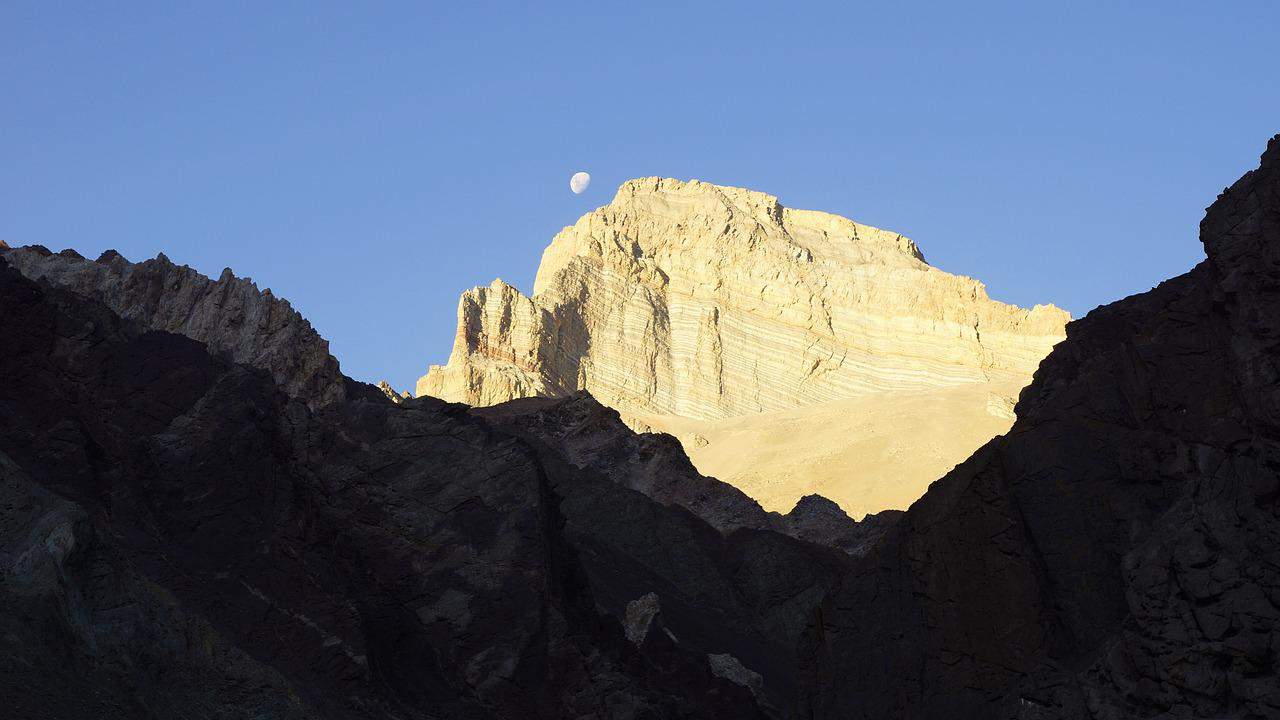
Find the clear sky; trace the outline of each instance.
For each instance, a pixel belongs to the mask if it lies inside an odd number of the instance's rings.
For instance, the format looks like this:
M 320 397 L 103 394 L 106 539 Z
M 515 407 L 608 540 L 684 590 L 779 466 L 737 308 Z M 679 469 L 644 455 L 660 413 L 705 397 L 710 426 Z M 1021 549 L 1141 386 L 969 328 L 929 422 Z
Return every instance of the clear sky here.
M 913 237 L 934 266 L 983 279 L 994 298 L 1024 305 L 1052 301 L 1078 315 L 1186 270 L 1203 257 L 1196 230 L 1204 208 L 1257 159 L 1268 137 L 1280 130 L 1280 10 L 1271 2 L 661 3 L 52 3 L 0 2 L 0 237 L 11 243 L 75 248 L 90 258 L 110 247 L 137 261 L 161 252 L 215 277 L 225 265 L 292 301 L 327 338 L 348 375 L 404 387 L 450 351 L 458 292 L 500 277 L 529 292 L 541 251 L 557 230 L 610 199 L 618 184 L 629 177 L 657 175 L 744 186 L 777 194 L 785 205 L 834 212 Z M 594 175 L 588 192 L 574 197 L 566 184 L 576 169 Z

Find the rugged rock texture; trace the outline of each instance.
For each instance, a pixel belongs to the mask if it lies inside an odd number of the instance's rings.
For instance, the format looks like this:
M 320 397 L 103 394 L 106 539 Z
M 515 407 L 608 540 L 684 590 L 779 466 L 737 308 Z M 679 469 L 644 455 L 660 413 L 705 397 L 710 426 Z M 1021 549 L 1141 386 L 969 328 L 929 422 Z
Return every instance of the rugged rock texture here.
M 55 254 L 37 245 L 2 251 L 5 259 L 28 277 L 98 300 L 126 320 L 145 328 L 180 334 L 207 344 L 214 353 L 225 353 L 232 361 L 267 370 L 286 392 L 317 407 L 345 398 L 350 392 L 365 393 L 340 373 L 338 361 L 329 354 L 328 344 L 286 300 L 275 298 L 269 289 L 260 291 L 249 278 L 236 278 L 228 267 L 216 282 L 186 266 L 175 265 L 165 256 L 133 264 L 113 251 L 107 251 L 96 261 L 89 261 L 71 249 Z
M 269 371 L 286 392 L 316 408 L 343 397 L 370 397 L 369 388 L 340 375 L 337 361 L 327 354 L 327 344 L 285 300 L 274 298 L 269 290 L 259 292 L 253 282 L 236 278 L 226 269 L 221 280 L 212 282 L 188 267 L 173 265 L 165 256 L 135 264 L 110 251 L 92 264 L 71 249 L 55 254 L 40 246 L 16 249 L 7 256 L 27 277 L 98 300 L 145 328 L 162 329 L 202 341 L 231 360 Z M 775 529 L 797 536 L 802 533 L 831 540 L 823 543 L 848 550 L 864 546 L 864 532 L 846 516 L 824 518 L 820 525 L 838 524 L 839 532 L 809 533 L 806 519 L 779 524 L 776 514 L 765 513 L 755 501 L 717 480 L 700 476 L 676 443 L 666 436 L 638 438 L 619 421 L 617 413 L 603 407 L 582 392 L 563 403 L 530 401 L 507 406 L 486 414 L 494 419 L 507 420 L 511 430 L 532 431 L 535 436 L 553 442 L 577 465 L 593 462 L 595 469 L 618 476 L 617 470 L 632 462 L 623 483 L 664 503 L 684 506 L 723 531 L 740 528 Z M 395 404 L 413 397 L 383 381 L 374 387 Z M 314 398 L 305 390 L 318 382 L 328 388 Z M 320 377 L 305 374 L 313 366 L 321 367 Z M 261 338 L 254 330 L 266 327 Z
M 884 535 L 903 515 L 902 511 L 888 510 L 866 516 L 856 523 L 833 501 L 818 495 L 809 495 L 800 499 L 789 513 L 781 517 L 780 531 L 797 538 L 818 544 L 838 548 L 855 557 L 861 557 L 871 551 Z
M 582 388 L 625 415 L 639 413 L 710 419 L 810 405 L 877 391 L 933 387 L 986 380 L 1002 372 L 1026 378 L 1061 334 L 1068 315 L 1049 305 L 1028 311 L 988 299 L 981 283 L 930 268 L 914 243 L 900 235 L 823 213 L 783 208 L 774 196 L 742 189 L 648 177 L 623 184 L 613 201 L 560 232 L 545 251 L 531 299 L 501 281 L 465 293 L 460 303 L 458 336 L 448 366 L 432 368 L 419 383 L 418 392 L 479 406 L 530 395 L 556 395 Z
M 384 380 L 379 382 L 375 387 L 380 391 L 391 401 L 398 404 L 413 396 L 407 391 L 401 392 L 397 392 L 389 383 Z
M 602 406 L 583 391 L 563 398 L 524 398 L 494 406 L 472 409 L 472 413 L 515 435 L 553 446 L 567 461 L 580 468 L 590 468 L 665 505 L 682 506 L 725 534 L 741 528 L 772 530 L 857 555 L 865 554 L 899 513 L 889 511 L 856 523 L 832 501 L 814 496 L 805 499 L 786 515 L 766 511 L 755 501 L 733 486 L 699 474 L 674 438 L 665 434 L 635 434 L 623 423 L 617 411 Z
M 717 480 L 698 474 L 674 437 L 661 434 L 635 434 L 624 425 L 616 411 L 602 406 L 585 392 L 562 398 L 526 398 L 490 407 L 476 408 L 470 412 L 509 432 L 556 447 L 570 463 L 608 474 L 617 481 L 665 504 L 682 506 L 723 532 L 744 528 L 771 528 L 772 520 L 759 504 L 743 493 Z
M 930 482 L 1011 423 L 1006 414 L 989 415 L 985 398 L 965 405 L 953 426 L 973 429 L 961 448 L 923 469 L 891 461 L 884 468 L 865 466 L 854 480 L 843 466 L 793 468 L 757 458 L 748 465 L 736 445 L 698 457 L 696 432 L 678 432 L 685 421 L 713 422 L 761 413 L 782 412 L 878 393 L 912 392 L 995 382 L 1003 394 L 1015 396 L 1052 345 L 1061 339 L 1068 314 L 1049 305 L 1026 310 L 990 300 L 981 283 L 929 267 L 915 243 L 899 235 L 824 213 L 786 208 L 768 194 L 692 181 L 646 178 L 623 183 L 613 201 L 560 232 L 543 254 L 532 298 L 501 281 L 465 292 L 459 303 L 457 337 L 447 366 L 433 366 L 419 382 L 415 393 L 481 406 L 529 396 L 564 396 L 582 388 L 621 413 L 629 425 L 676 433 L 703 472 L 738 484 L 772 510 L 785 510 L 821 485 L 882 482 L 906 487 L 901 497 L 856 506 L 837 498 L 846 509 L 859 513 L 910 504 Z M 763 496 L 751 473 L 795 476 L 797 481 Z M 803 456 L 804 448 L 785 446 L 774 455 L 779 458 Z M 910 443 L 899 461 L 928 454 Z M 896 448 L 876 446 L 877 454 L 893 455 Z M 816 428 L 830 424 L 822 418 L 804 426 Z
M 790 526 L 799 537 L 836 538 L 847 525 L 831 502 L 808 497 L 786 518 L 769 515 L 707 478 L 689 477 L 693 494 L 669 478 L 688 471 L 668 437 L 625 435 L 615 414 L 580 396 L 475 409 L 425 398 L 392 404 L 373 388 L 313 410 L 263 370 L 232 362 L 201 343 L 126 320 L 92 297 L 31 281 L 0 261 L 0 707 L 21 718 L 734 718 L 1268 718 L 1280 716 L 1280 189 L 1280 135 L 1269 144 L 1261 165 L 1218 198 L 1200 228 L 1208 259 L 1189 273 L 1076 321 L 1019 398 L 1017 424 L 934 485 L 905 515 L 871 517 L 857 558 L 751 524 Z
M 1280 717 L 1280 338 L 1280 135 L 1270 142 L 1259 169 L 1244 176 L 1211 206 L 1200 230 L 1208 258 L 1195 269 L 1150 291 L 1096 310 L 1068 327 L 1068 338 L 1046 359 L 1019 401 L 1017 424 L 931 488 L 829 597 L 810 627 L 808 712 L 815 717 L 1230 718 Z
M 429 398 L 394 404 L 372 393 L 309 409 L 265 372 L 209 353 L 205 344 L 128 321 L 84 295 L 29 280 L 0 261 L 0 568 L 0 704 L 12 718 L 224 718 L 754 717 L 795 707 L 795 647 L 808 616 L 848 562 L 845 555 L 766 531 L 742 529 L 723 534 L 680 507 L 665 507 L 591 467 L 574 467 L 557 448 L 531 437 L 517 437 L 467 409 Z M 651 595 L 661 611 L 635 643 L 627 639 L 628 606 Z

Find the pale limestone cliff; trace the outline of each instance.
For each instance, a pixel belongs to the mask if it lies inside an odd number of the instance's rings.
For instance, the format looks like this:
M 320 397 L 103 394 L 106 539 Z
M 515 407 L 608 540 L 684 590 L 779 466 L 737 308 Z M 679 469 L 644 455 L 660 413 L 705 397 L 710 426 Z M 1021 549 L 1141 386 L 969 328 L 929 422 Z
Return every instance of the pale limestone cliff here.
M 638 427 L 676 430 L 686 419 L 707 423 L 818 406 L 860 397 L 983 384 L 1015 395 L 1050 348 L 1063 337 L 1068 314 L 1048 304 L 1028 310 L 991 300 L 980 282 L 931 267 L 911 239 L 830 214 L 786 208 L 769 194 L 693 181 L 647 178 L 624 183 L 611 203 L 588 214 L 556 236 L 543 255 L 531 297 L 501 281 L 463 293 L 458 310 L 458 330 L 447 366 L 433 366 L 419 381 L 415 393 L 483 406 L 527 396 L 561 396 L 584 388 Z M 940 462 L 943 472 L 975 448 L 968 436 L 977 432 L 984 440 L 1008 427 L 1007 400 L 989 401 L 984 391 L 971 411 L 984 417 L 982 427 L 966 429 L 965 450 Z M 802 478 L 776 502 L 764 505 L 779 510 L 819 485 Z M 733 481 L 734 467 L 698 465 L 700 470 Z M 917 495 L 934 476 L 907 480 L 907 495 Z M 681 437 L 690 450 L 707 445 L 705 433 Z M 851 482 L 848 478 L 824 477 L 822 482 Z M 740 456 L 728 451 L 696 455 Z M 879 510 L 873 503 L 854 512 Z

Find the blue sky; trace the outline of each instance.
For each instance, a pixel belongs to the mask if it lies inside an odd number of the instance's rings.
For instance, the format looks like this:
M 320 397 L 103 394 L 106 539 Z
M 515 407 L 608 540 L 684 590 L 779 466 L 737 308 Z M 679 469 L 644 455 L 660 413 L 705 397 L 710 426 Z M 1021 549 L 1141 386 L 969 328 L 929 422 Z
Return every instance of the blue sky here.
M 776 194 L 788 206 L 831 211 L 909 235 L 936 267 L 981 278 L 994 298 L 1020 304 L 1055 302 L 1078 315 L 1186 270 L 1203 256 L 1196 231 L 1204 206 L 1255 162 L 1269 136 L 1280 130 L 1280 12 L 1273 3 L 583 3 L 32 3 L 8 1 L 0 14 L 0 239 L 95 255 L 110 247 L 137 261 L 161 252 L 215 277 L 225 265 L 290 299 L 328 339 L 348 375 L 404 387 L 449 352 L 459 291 L 500 277 L 528 291 L 542 250 L 556 231 L 607 200 L 627 177 L 658 175 L 744 186 Z M 579 168 L 593 173 L 593 184 L 582 197 L 568 193 L 567 178 Z

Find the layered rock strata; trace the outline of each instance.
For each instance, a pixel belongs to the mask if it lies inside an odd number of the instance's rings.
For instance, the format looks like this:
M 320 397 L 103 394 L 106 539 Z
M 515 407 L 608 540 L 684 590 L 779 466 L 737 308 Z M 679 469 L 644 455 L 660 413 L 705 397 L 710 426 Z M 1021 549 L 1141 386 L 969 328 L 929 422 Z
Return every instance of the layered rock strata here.
M 624 183 L 613 200 L 559 233 L 544 253 L 531 298 L 501 281 L 465 292 L 459 302 L 457 334 L 448 365 L 432 367 L 418 383 L 416 393 L 481 406 L 529 396 L 564 396 L 583 388 L 638 428 L 676 432 L 702 471 L 734 482 L 741 476 L 737 452 L 729 449 L 702 462 L 693 445 L 695 434 L 675 431 L 683 420 L 710 423 L 764 413 L 783 412 L 877 394 L 924 391 L 990 383 L 1015 396 L 1050 347 L 1062 338 L 1067 313 L 1048 305 L 1025 310 L 989 299 L 981 282 L 931 268 L 915 244 L 903 236 L 824 213 L 786 208 L 768 194 L 692 181 L 649 178 Z M 926 484 L 1009 424 L 1010 417 L 997 417 L 991 428 L 923 474 L 897 466 L 861 469 L 874 478 L 911 476 L 907 493 L 913 500 Z M 813 477 L 810 469 L 776 501 L 752 493 L 770 509 L 784 510 L 823 482 L 851 481 L 846 477 Z M 984 398 L 966 407 L 956 426 L 989 414 Z M 753 466 L 776 477 L 786 468 Z
M 480 406 L 531 395 L 555 395 L 582 388 L 621 412 L 713 419 L 805 406 L 880 391 L 936 387 L 988 380 L 994 375 L 1028 376 L 1053 344 L 1061 339 L 1067 314 L 1049 305 L 1026 310 L 990 300 L 981 283 L 929 267 L 915 243 L 902 236 L 825 213 L 784 208 L 774 196 L 742 189 L 648 177 L 623 184 L 613 200 L 559 233 L 544 253 L 531 298 L 501 281 L 466 292 L 460 302 L 458 332 L 448 366 L 434 366 L 418 383 L 418 393 Z

